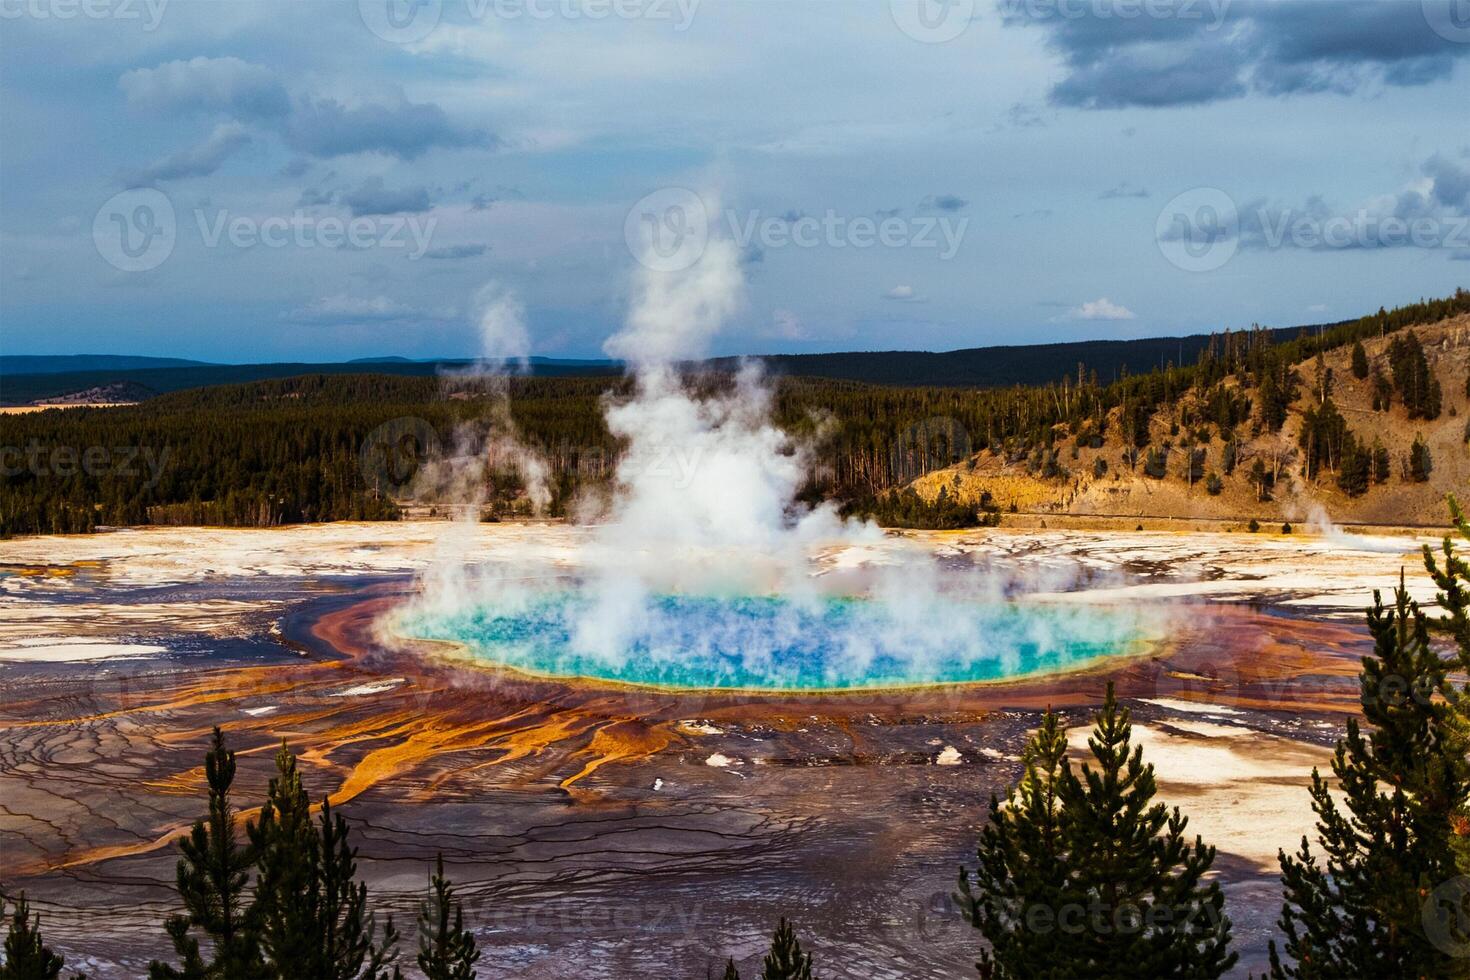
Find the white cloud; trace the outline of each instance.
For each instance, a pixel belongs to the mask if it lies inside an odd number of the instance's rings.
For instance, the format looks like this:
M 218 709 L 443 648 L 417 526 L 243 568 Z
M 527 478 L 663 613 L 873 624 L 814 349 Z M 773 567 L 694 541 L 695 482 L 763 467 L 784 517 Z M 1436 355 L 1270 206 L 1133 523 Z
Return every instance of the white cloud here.
M 235 57 L 209 58 L 200 56 L 187 61 L 178 60 L 161 64 L 156 67 L 129 70 L 120 77 L 119 85 L 133 108 L 165 112 L 194 110 L 231 113 L 248 118 L 284 115 L 289 109 L 289 99 L 284 86 L 271 69 Z
M 914 289 L 911 285 L 901 284 L 893 287 L 884 294 L 884 298 L 893 300 L 906 301 L 914 301 L 917 299 Z
M 1136 314 L 1124 306 L 1115 303 L 1105 297 L 1086 302 L 1070 310 L 1067 315 L 1067 319 L 1084 320 L 1100 320 L 1115 321 L 1136 319 Z

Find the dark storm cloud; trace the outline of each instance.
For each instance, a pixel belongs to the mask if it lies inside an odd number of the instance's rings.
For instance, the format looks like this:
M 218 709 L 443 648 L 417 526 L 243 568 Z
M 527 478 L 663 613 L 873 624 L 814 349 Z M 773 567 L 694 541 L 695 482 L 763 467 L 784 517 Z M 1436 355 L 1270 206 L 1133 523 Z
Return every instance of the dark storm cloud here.
M 431 204 L 428 188 L 422 186 L 388 189 L 380 176 L 367 179 L 355 189 L 342 193 L 341 200 L 351 211 L 354 216 L 395 214 L 400 213 L 418 213 L 430 210 Z
M 118 83 L 132 108 L 155 113 L 198 112 L 215 114 L 277 130 L 288 147 L 304 156 L 325 158 L 372 152 L 412 161 L 433 148 L 494 147 L 498 141 L 483 130 L 462 128 L 451 121 L 439 104 L 409 102 L 348 104 L 303 93 L 292 97 L 273 69 L 234 57 L 217 58 L 197 57 L 124 72 Z
M 919 205 L 920 210 L 935 209 L 951 213 L 962 210 L 969 204 L 968 200 L 953 194 L 939 194 L 926 197 Z
M 1463 167 L 1437 153 L 1424 164 L 1423 171 L 1433 182 L 1431 194 L 1434 199 L 1443 205 L 1465 209 L 1470 208 L 1470 167 Z
M 1120 2 L 1103 5 L 1067 0 L 1001 0 L 1000 9 L 1008 26 L 1032 26 L 1047 32 L 1047 44 L 1063 58 L 1067 75 L 1049 93 L 1055 104 L 1092 109 L 1193 105 L 1238 97 L 1252 91 L 1279 96 L 1319 92 L 1353 93 L 1367 85 L 1422 86 L 1451 77 L 1457 60 L 1470 56 L 1470 45 L 1453 43 L 1430 27 L 1434 8 L 1455 0 L 1431 0 L 1421 3 L 1344 0 L 1153 0 L 1148 4 Z
M 1132 106 L 1150 108 L 1200 104 L 1243 95 L 1247 89 L 1240 79 L 1240 56 L 1232 51 L 1203 44 L 1188 43 L 1164 48 L 1153 45 L 1130 46 L 1085 63 L 1074 63 L 1067 77 L 1051 89 L 1051 101 L 1062 105 L 1092 109 L 1122 108 Z
M 1261 197 L 1239 204 L 1234 221 L 1212 213 L 1210 220 L 1193 220 L 1171 225 L 1161 236 L 1161 241 L 1184 241 L 1196 248 L 1208 248 L 1235 238 L 1243 249 L 1264 250 L 1294 249 L 1319 252 L 1337 252 L 1404 248 L 1433 249 L 1459 261 L 1470 248 L 1470 168 L 1436 153 L 1419 167 L 1425 180 L 1417 180 L 1396 192 L 1383 194 L 1356 207 L 1339 208 L 1320 195 L 1310 195 L 1297 205 L 1277 203 Z

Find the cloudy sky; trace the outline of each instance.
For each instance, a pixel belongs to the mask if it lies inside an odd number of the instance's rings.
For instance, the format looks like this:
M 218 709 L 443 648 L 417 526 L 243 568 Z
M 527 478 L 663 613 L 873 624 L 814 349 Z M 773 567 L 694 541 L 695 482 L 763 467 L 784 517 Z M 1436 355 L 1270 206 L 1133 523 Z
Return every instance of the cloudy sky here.
M 0 0 L 0 348 L 6 353 L 136 352 L 235 361 L 474 354 L 478 296 L 514 294 L 524 306 L 534 354 L 595 357 L 623 317 L 635 263 L 685 267 L 711 237 L 734 239 L 743 257 L 747 296 L 712 353 L 956 347 L 1331 321 L 1470 284 L 1470 8 L 1466 0 L 562 0 Z

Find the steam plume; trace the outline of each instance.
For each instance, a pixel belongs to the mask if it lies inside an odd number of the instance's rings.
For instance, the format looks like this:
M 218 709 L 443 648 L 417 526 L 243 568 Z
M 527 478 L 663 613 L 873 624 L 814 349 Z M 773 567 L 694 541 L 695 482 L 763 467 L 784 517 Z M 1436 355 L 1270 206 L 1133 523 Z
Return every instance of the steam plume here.
M 609 666 L 614 676 L 633 659 L 672 662 L 695 657 L 738 658 L 737 677 L 774 677 L 792 649 L 806 649 L 818 628 L 829 669 L 848 678 L 879 662 L 890 673 L 897 658 L 920 675 L 983 659 L 1009 667 L 1022 646 L 1060 654 L 1080 637 L 1125 642 L 1140 625 L 1126 616 L 1101 619 L 1059 608 L 1019 624 L 1007 605 L 1020 593 L 1068 587 L 1078 570 L 942 569 L 927 549 L 886 537 L 874 524 L 842 520 L 830 503 L 808 508 L 796 500 L 811 463 L 811 451 L 772 423 L 772 394 L 756 365 L 745 366 L 728 385 L 698 385 L 681 375 L 680 364 L 708 353 L 710 342 L 742 305 L 744 284 L 735 243 L 714 238 L 690 268 L 669 272 L 642 266 L 635 275 L 632 304 L 624 326 L 603 348 L 630 364 L 631 393 L 604 403 L 607 426 L 623 447 L 605 505 L 581 514 L 585 527 L 572 532 L 569 552 L 535 553 L 497 537 L 491 552 L 431 569 L 413 615 L 454 622 L 456 630 L 527 615 L 557 640 L 528 639 L 510 662 L 549 657 Z M 502 357 L 521 353 L 524 324 L 518 303 L 505 292 L 489 292 L 482 318 L 487 347 Z M 777 596 L 782 601 L 759 623 L 722 605 L 698 605 L 698 626 L 690 629 L 690 605 L 667 601 L 672 596 L 737 602 L 744 596 Z M 826 616 L 824 604 L 858 593 L 871 600 L 838 616 Z

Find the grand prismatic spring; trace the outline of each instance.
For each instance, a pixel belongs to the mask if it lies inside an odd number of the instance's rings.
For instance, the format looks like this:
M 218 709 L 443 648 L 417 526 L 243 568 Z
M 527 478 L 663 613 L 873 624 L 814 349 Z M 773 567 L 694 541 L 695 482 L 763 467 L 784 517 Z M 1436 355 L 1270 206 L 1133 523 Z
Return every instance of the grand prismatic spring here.
M 998 597 L 991 588 L 978 595 L 953 588 L 937 591 L 879 589 L 877 594 L 767 594 L 654 592 L 638 595 L 609 637 L 603 632 L 597 592 L 560 579 L 538 588 L 502 585 L 480 591 L 482 600 L 439 609 L 411 608 L 395 618 L 391 629 L 402 636 L 443 641 L 476 666 L 509 668 L 526 675 L 677 689 L 809 692 L 875 690 L 1003 680 L 1088 666 L 1108 657 L 1143 652 L 1163 636 L 1166 609 L 1152 605 L 1041 601 L 1034 596 Z M 967 569 L 958 576 L 989 576 L 996 572 Z

